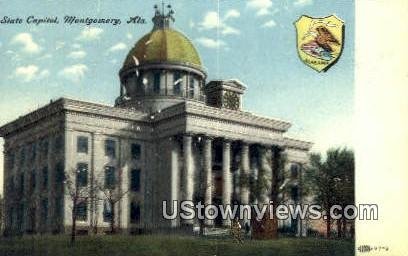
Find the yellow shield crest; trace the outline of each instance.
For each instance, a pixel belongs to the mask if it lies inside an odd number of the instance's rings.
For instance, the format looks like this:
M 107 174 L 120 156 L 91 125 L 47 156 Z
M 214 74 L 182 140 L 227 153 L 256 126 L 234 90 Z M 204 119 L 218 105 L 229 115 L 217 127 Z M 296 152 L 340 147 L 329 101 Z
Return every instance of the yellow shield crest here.
M 334 15 L 329 16 L 322 18 L 315 18 L 303 15 L 295 22 L 297 33 L 297 49 L 300 59 L 307 65 L 319 72 L 328 70 L 331 66 L 337 62 L 342 52 L 344 39 L 344 22 Z

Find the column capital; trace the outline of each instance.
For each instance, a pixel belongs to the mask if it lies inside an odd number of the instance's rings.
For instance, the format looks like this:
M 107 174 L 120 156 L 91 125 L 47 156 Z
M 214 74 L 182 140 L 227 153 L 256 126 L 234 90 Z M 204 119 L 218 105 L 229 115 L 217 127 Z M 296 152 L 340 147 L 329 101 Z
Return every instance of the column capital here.
M 195 135 L 193 133 L 187 132 L 188 133 L 183 133 L 182 135 L 183 139 L 185 137 L 192 137 Z
M 202 138 L 208 140 L 214 140 L 214 136 L 211 136 L 207 134 L 205 134 L 201 135 Z
M 281 152 L 285 150 L 285 148 L 279 145 L 273 144 L 275 145 L 270 145 L 270 148 L 273 150 L 271 151 L 277 152 Z
M 253 143 L 247 140 L 241 140 L 243 139 L 239 140 L 238 140 L 242 145 L 243 146 L 249 146 L 250 144 L 254 144 Z
M 223 143 L 227 144 L 231 144 L 234 140 L 229 138 L 222 137 L 222 139 Z

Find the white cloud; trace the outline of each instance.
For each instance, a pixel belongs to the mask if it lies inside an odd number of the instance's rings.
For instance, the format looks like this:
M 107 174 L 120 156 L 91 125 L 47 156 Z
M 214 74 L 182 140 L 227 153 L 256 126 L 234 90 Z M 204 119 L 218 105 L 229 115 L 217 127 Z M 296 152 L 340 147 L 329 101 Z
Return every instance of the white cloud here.
M 16 68 L 13 75 L 17 78 L 24 82 L 30 82 L 34 80 L 39 80 L 48 77 L 50 73 L 47 69 L 45 69 L 40 72 L 40 68 L 38 66 L 34 65 L 28 65 L 26 66 L 20 66 Z
M 45 69 L 41 71 L 38 76 L 38 79 L 42 79 L 47 77 L 51 74 L 50 73 L 48 69 Z
M 39 67 L 35 65 L 30 65 L 26 66 L 23 66 L 17 67 L 14 73 L 15 77 L 19 78 L 20 79 L 24 82 L 28 82 L 32 81 L 35 77 L 39 70 Z
M 271 28 L 276 26 L 276 22 L 275 21 L 271 19 L 271 20 L 268 21 L 263 24 L 262 27 Z
M 240 12 L 235 9 L 232 9 L 228 10 L 224 17 L 224 20 L 226 20 L 230 18 L 236 18 L 240 17 Z
M 81 45 L 77 43 L 75 43 L 71 45 L 72 47 L 72 48 L 76 49 L 80 49 L 81 47 Z
M 108 52 L 112 52 L 124 50 L 128 47 L 127 46 L 125 43 L 121 42 L 119 42 L 108 49 Z
M 62 49 L 65 45 L 66 43 L 63 41 L 57 41 L 56 44 L 55 49 L 57 50 Z
M 20 33 L 14 36 L 11 41 L 11 44 L 20 45 L 21 47 L 21 51 L 25 53 L 32 54 L 36 54 L 40 53 L 42 49 L 41 48 L 33 39 L 31 34 L 29 33 L 23 32 L 25 33 Z
M 206 30 L 219 29 L 221 33 L 221 34 L 226 35 L 236 34 L 235 35 L 241 34 L 239 30 L 226 24 L 227 19 L 236 18 L 240 17 L 240 12 L 234 9 L 229 9 L 223 17 L 220 17 L 218 13 L 214 11 L 207 12 L 204 17 L 202 22 L 200 23 L 199 24 L 199 29 L 202 30 Z
M 85 57 L 87 54 L 86 52 L 82 50 L 77 50 L 79 51 L 73 51 L 68 54 L 68 58 L 76 59 L 80 59 Z
M 294 2 L 294 6 L 302 6 L 309 5 L 313 4 L 313 0 L 297 0 Z
M 77 38 L 77 40 L 86 41 L 98 40 L 103 32 L 103 29 L 94 27 L 87 27 L 83 29 L 80 34 Z
M 79 83 L 82 78 L 84 77 L 85 73 L 89 70 L 87 66 L 83 64 L 77 64 L 70 66 L 66 67 L 62 70 L 59 73 L 59 75 L 75 83 Z
M 271 10 L 270 9 L 272 8 L 273 4 L 271 0 L 249 0 L 247 3 L 247 7 L 248 7 L 255 10 L 257 16 L 263 16 L 271 14 Z
M 10 56 L 11 61 L 17 63 L 21 61 L 22 59 L 20 55 L 16 52 L 11 50 L 8 50 L 4 53 L 9 56 Z
M 226 45 L 226 43 L 221 40 L 216 40 L 209 38 L 206 37 L 196 38 L 197 43 L 205 47 L 210 48 L 218 48 Z
M 42 56 L 37 59 L 39 60 L 48 59 L 52 58 L 52 54 L 48 53 L 47 53 Z
M 231 27 L 226 26 L 226 28 L 225 26 L 221 32 L 221 34 L 226 35 L 230 35 L 234 34 L 236 35 L 240 34 L 240 31 L 238 29 Z
M 202 28 L 207 30 L 214 29 L 215 29 L 219 27 L 221 23 L 218 13 L 214 11 L 211 11 L 205 14 L 203 21 L 200 24 Z

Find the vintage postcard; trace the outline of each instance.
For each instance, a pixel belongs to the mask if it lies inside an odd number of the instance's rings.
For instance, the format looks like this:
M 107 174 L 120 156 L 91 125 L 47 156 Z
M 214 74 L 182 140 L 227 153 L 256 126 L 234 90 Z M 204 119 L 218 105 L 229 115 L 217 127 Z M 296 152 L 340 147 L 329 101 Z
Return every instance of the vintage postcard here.
M 401 57 L 406 55 L 407 24 L 408 4 L 403 1 L 394 1 L 256 0 L 166 0 L 81 1 L 77 0 L 4 1 L 0 2 L 0 150 L 0 255 L 374 255 L 408 255 L 408 249 L 402 241 L 408 230 L 404 200 L 408 193 L 404 163 L 408 150 L 407 94 L 408 66 Z

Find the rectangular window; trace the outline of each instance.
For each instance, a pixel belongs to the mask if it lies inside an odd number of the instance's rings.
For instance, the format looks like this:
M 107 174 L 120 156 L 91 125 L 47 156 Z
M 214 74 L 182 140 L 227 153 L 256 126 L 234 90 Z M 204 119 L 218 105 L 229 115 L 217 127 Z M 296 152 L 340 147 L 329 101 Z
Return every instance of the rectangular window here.
M 80 153 L 88 153 L 88 137 L 82 136 L 78 136 L 77 139 L 77 152 Z
M 16 188 L 15 189 L 15 185 L 13 177 L 10 177 L 9 185 L 5 187 L 7 188 L 6 189 L 8 193 L 12 193 L 14 192 Z
M 108 139 L 106 140 L 105 141 L 105 155 L 107 156 L 111 156 L 109 157 L 115 158 L 115 150 L 116 144 L 114 140 Z
M 55 153 L 60 153 L 62 150 L 64 144 L 63 137 L 62 135 L 58 135 L 55 139 L 54 145 Z
M 133 223 L 138 223 L 140 219 L 140 207 L 137 203 L 133 202 L 132 202 L 130 206 L 130 218 L 131 218 L 130 222 Z
M 141 146 L 138 144 L 132 144 L 131 147 L 131 151 L 132 159 L 137 160 L 139 160 L 141 156 Z
M 161 73 L 158 72 L 154 73 L 154 78 L 153 89 L 154 93 L 155 93 L 159 94 L 160 92 L 160 74 Z
M 48 169 L 49 168 L 45 167 L 44 166 L 42 174 L 43 178 L 42 186 L 43 190 L 47 189 L 48 187 Z
M 194 76 L 190 76 L 189 89 L 189 97 L 192 98 L 194 97 L 194 93 L 195 83 Z
M 14 168 L 15 156 L 15 154 L 14 153 L 10 153 L 8 160 L 9 158 L 9 167 L 8 167 L 10 170 Z
M 21 230 L 22 228 L 24 213 L 24 205 L 23 203 L 19 203 L 17 207 L 17 217 L 16 215 L 17 220 L 18 230 Z
M 31 161 L 34 161 L 36 157 L 36 145 L 34 142 L 31 146 Z
M 20 178 L 20 194 L 22 195 L 24 191 L 24 177 L 25 177 L 23 172 L 22 171 Z
M 173 78 L 173 94 L 176 95 L 180 95 L 181 93 L 182 77 L 180 72 L 175 72 Z
M 25 147 L 23 146 L 20 151 L 20 165 L 23 165 L 25 161 Z
M 298 178 L 300 166 L 297 164 L 292 164 L 290 168 L 291 176 L 293 178 Z
M 105 188 L 108 189 L 114 189 L 115 187 L 116 182 L 115 177 L 115 168 L 110 166 L 106 166 L 105 169 Z
M 299 198 L 299 192 L 298 187 L 295 186 L 291 188 L 291 196 L 294 201 L 297 202 Z
M 131 172 L 131 190 L 136 192 L 140 190 L 140 169 L 133 169 Z
M 77 166 L 76 181 L 79 187 L 82 187 L 87 186 L 88 182 L 88 164 L 86 163 L 78 163 Z
M 104 201 L 103 216 L 104 222 L 111 222 L 112 218 L 112 209 L 111 204 L 107 201 L 106 200 Z
M 35 190 L 36 186 L 36 177 L 35 170 L 32 170 L 30 180 L 30 186 L 31 190 L 29 191 L 33 192 Z
M 60 195 L 55 198 L 55 217 L 58 221 L 63 215 L 63 200 L 61 196 Z
M 55 169 L 55 176 L 56 182 L 60 184 L 61 183 L 63 182 L 65 178 L 64 169 L 63 163 L 60 162 L 56 164 Z
M 76 209 L 76 216 L 77 220 L 82 221 L 86 221 L 87 219 L 87 203 L 85 201 L 81 201 L 83 202 L 78 203 Z
M 49 153 L 48 152 L 49 143 L 47 139 L 43 139 L 41 143 L 41 150 L 44 156 L 45 156 Z
M 43 199 L 41 203 L 42 205 L 42 211 L 41 216 L 43 224 L 45 224 L 47 220 L 48 216 L 48 201 L 47 199 Z

